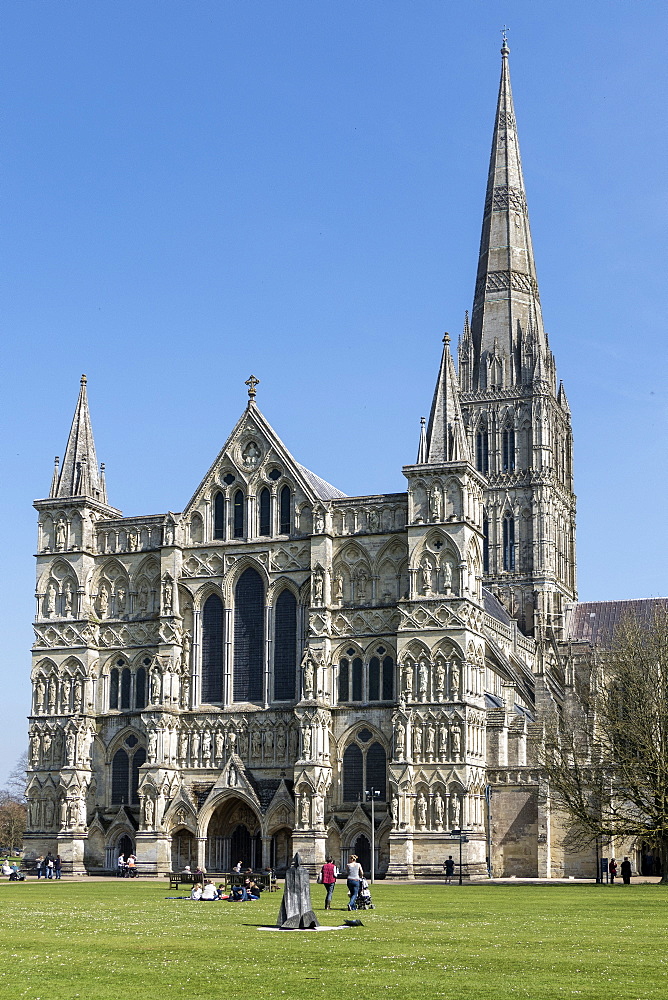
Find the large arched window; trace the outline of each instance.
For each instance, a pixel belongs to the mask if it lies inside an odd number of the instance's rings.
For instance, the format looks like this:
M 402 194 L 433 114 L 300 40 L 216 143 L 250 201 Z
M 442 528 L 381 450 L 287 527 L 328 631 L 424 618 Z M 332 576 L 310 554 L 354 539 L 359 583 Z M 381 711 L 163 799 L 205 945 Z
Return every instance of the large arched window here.
M 373 656 L 369 662 L 369 701 L 387 701 L 393 699 L 394 662 L 392 657 L 386 656 L 381 660 L 379 656 Z
M 129 758 L 127 752 L 123 749 L 119 749 L 113 757 L 112 766 L 112 804 L 127 804 L 129 801 Z
M 282 591 L 276 603 L 275 610 L 274 651 L 274 700 L 280 700 L 294 699 L 295 695 L 297 645 L 297 601 L 293 594 L 287 589 Z
M 354 802 L 363 800 L 365 792 L 373 789 L 380 793 L 377 797 L 381 800 L 386 800 L 387 767 L 386 752 L 381 744 L 373 739 L 373 733 L 367 727 L 362 727 L 356 734 L 346 749 L 343 756 L 343 797 L 345 802 Z
M 234 538 L 243 538 L 245 534 L 244 530 L 245 522 L 245 497 L 242 490 L 237 490 L 234 495 L 233 507 L 234 511 Z
M 223 664 L 223 620 L 224 616 L 222 600 L 216 595 L 212 593 L 204 604 L 202 618 L 202 701 L 210 703 L 220 702 L 222 698 Z
M 280 517 L 279 534 L 290 534 L 291 530 L 291 493 L 290 488 L 286 485 L 281 489 L 280 496 Z
M 267 536 L 271 535 L 271 502 L 270 491 L 266 487 L 261 490 L 259 498 L 259 536 Z
M 509 513 L 503 517 L 503 566 L 504 570 L 511 571 L 515 570 L 515 522 L 512 515 Z
M 476 433 L 476 468 L 484 474 L 488 474 L 488 433 L 486 429 L 482 428 Z
M 365 677 L 364 663 L 362 658 L 355 654 L 355 649 L 348 649 L 339 662 L 338 689 L 338 702 L 359 702 L 392 701 L 394 694 L 394 658 L 387 654 L 387 648 L 379 645 L 368 662 L 368 670 Z
M 131 670 L 125 666 L 121 673 L 120 698 L 120 706 L 121 710 L 130 710 L 131 688 Z
M 142 666 L 136 671 L 135 692 L 135 705 L 138 710 L 146 707 L 146 669 Z
M 513 472 L 515 469 L 515 432 L 513 427 L 506 427 L 502 433 L 502 472 Z
M 260 575 L 253 568 L 247 568 L 240 577 L 235 589 L 234 642 L 234 701 L 261 701 L 263 694 L 264 632 L 264 586 Z
M 110 672 L 109 706 L 111 710 L 117 710 L 119 706 L 119 671 L 115 666 Z
M 214 506 L 214 539 L 224 539 L 225 535 L 225 503 L 223 494 L 219 492 L 215 495 Z

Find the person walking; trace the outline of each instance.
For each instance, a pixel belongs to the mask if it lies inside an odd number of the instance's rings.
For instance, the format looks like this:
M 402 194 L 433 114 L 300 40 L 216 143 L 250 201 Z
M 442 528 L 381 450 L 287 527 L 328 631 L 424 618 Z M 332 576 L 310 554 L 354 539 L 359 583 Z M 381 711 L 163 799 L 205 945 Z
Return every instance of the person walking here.
M 618 868 L 616 860 L 613 858 L 611 858 L 608 865 L 609 879 L 611 884 L 614 884 L 614 881 L 617 874 Z
M 327 856 L 325 863 L 321 869 L 321 880 L 326 889 L 325 906 L 325 910 L 330 910 L 333 892 L 336 882 L 336 868 L 333 862 L 333 856 Z
M 623 880 L 623 884 L 629 885 L 631 881 L 631 873 L 632 869 L 630 860 L 629 860 L 628 856 L 625 856 L 621 864 L 621 869 L 620 867 L 621 875 Z
M 445 884 L 451 884 L 454 875 L 455 869 L 455 863 L 451 854 L 444 863 L 445 875 Z
M 43 874 L 46 878 L 45 863 L 44 857 L 40 855 L 36 860 L 36 867 L 37 877 L 39 881 Z
M 56 879 L 58 880 L 61 878 L 62 862 L 60 855 L 56 855 L 54 862 L 54 874 Z
M 348 906 L 348 910 L 356 910 L 356 903 L 360 888 L 360 883 L 363 876 L 363 871 L 356 855 L 351 854 L 346 868 L 347 886 L 350 896 Z

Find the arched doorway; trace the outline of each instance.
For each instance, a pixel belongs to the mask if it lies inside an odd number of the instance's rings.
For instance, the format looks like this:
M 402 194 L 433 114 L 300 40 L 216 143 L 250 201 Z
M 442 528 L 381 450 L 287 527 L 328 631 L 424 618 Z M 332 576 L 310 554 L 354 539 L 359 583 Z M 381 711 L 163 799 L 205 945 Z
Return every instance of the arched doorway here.
M 197 866 L 197 851 L 195 838 L 191 832 L 182 828 L 175 832 L 172 837 L 171 860 L 172 871 L 177 872 L 182 871 L 188 865 L 191 869 Z
M 371 849 L 369 839 L 364 835 L 360 834 L 353 843 L 350 853 L 357 855 L 359 861 L 362 867 L 365 876 L 369 877 L 371 869 Z
M 271 844 L 271 852 L 270 865 L 276 872 L 283 873 L 292 861 L 292 832 L 288 827 L 283 827 L 273 833 Z
M 243 867 L 260 868 L 262 863 L 262 845 L 259 819 L 252 807 L 240 798 L 228 798 L 215 810 L 208 824 L 205 857 L 205 866 L 208 871 L 229 871 L 240 860 Z

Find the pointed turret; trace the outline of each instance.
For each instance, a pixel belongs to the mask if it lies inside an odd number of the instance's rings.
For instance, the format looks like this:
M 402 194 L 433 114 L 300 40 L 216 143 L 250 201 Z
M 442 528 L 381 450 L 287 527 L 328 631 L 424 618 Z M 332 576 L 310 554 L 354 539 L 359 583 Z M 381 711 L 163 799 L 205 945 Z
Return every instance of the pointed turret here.
M 417 460 L 417 464 L 425 464 L 427 461 L 427 448 L 426 425 L 426 421 L 425 417 L 421 417 L 421 423 L 420 436 Z
M 502 50 L 502 69 L 489 170 L 471 327 L 474 350 L 473 390 L 485 389 L 491 384 L 497 386 L 500 373 L 498 364 L 494 363 L 495 371 L 490 373 L 489 364 L 496 339 L 504 362 L 502 376 L 504 385 L 520 384 L 522 379 L 521 333 L 533 328 L 542 350 L 546 348 L 536 274 L 511 88 L 508 60 L 509 50 L 504 37 Z
M 83 496 L 91 498 L 99 502 L 106 503 L 106 492 L 99 473 L 91 424 L 86 389 L 87 380 L 86 375 L 82 375 L 80 383 L 80 392 L 57 485 L 51 495 L 58 498 Z
M 450 349 L 450 336 L 446 333 L 443 339 L 444 345 L 441 364 L 433 399 L 426 437 L 426 455 L 425 464 L 437 464 L 445 462 L 470 461 L 470 454 L 461 411 L 458 382 Z

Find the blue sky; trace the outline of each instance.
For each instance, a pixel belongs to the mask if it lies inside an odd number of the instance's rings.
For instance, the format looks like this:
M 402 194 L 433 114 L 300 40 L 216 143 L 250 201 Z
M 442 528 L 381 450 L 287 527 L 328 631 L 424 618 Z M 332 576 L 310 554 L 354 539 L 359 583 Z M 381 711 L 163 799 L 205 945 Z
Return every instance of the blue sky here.
M 401 465 L 415 460 L 420 416 L 428 412 L 444 329 L 457 337 L 472 297 L 500 60 L 500 27 L 508 23 L 513 88 L 545 321 L 573 412 L 578 520 L 578 580 L 581 600 L 666 595 L 666 373 L 664 300 L 666 275 L 666 7 L 660 2 L 503 2 L 499 0 L 284 2 L 174 0 L 46 3 L 11 0 L 3 6 L 0 68 L 3 124 L 2 416 L 4 472 L 1 485 L 3 646 L 0 781 L 25 744 L 34 599 L 35 500 L 48 492 L 54 454 L 63 454 L 81 373 L 86 371 L 99 460 L 106 461 L 109 501 L 129 515 L 182 509 L 246 404 L 245 378 L 259 376 L 258 405 L 298 459 L 350 495 L 402 490 Z

